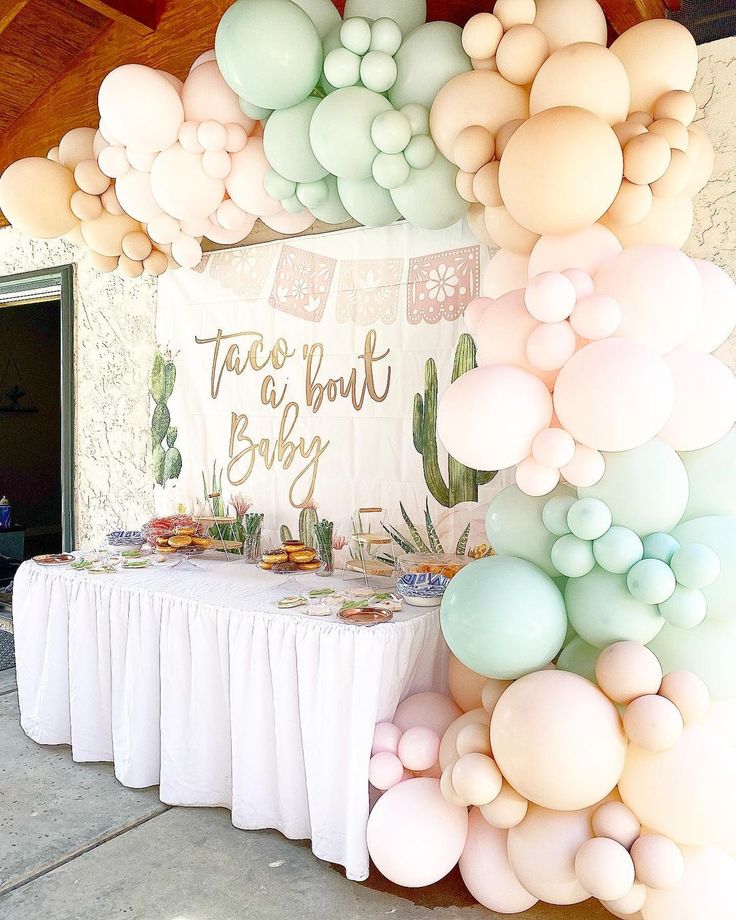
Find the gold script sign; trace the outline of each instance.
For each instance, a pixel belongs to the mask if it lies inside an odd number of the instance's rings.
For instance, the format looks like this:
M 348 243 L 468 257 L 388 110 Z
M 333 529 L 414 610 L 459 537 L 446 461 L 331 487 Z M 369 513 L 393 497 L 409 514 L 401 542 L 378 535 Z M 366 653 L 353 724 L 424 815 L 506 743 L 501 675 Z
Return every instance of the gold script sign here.
M 231 485 L 238 486 L 248 481 L 259 461 L 268 470 L 278 464 L 283 470 L 294 471 L 288 495 L 290 503 L 295 508 L 302 507 L 314 499 L 321 460 L 331 443 L 317 434 L 309 440 L 298 434 L 301 405 L 289 396 L 289 379 L 280 380 L 277 373 L 294 364 L 298 352 L 281 336 L 268 348 L 262 333 L 248 330 L 228 333 L 219 328 L 213 337 L 194 337 L 197 345 L 212 346 L 210 369 L 210 398 L 217 401 L 225 375 L 261 375 L 259 392 L 260 404 L 281 412 L 277 438 L 259 437 L 251 432 L 251 420 L 246 412 L 231 412 L 227 474 Z M 326 376 L 322 371 L 326 347 L 319 342 L 301 348 L 304 373 L 303 407 L 316 416 L 325 404 L 345 400 L 359 413 L 368 399 L 377 403 L 385 402 L 390 390 L 392 369 L 388 361 L 390 349 L 378 353 L 377 330 L 371 329 L 366 334 L 362 353 L 356 356 L 349 368 L 340 376 Z

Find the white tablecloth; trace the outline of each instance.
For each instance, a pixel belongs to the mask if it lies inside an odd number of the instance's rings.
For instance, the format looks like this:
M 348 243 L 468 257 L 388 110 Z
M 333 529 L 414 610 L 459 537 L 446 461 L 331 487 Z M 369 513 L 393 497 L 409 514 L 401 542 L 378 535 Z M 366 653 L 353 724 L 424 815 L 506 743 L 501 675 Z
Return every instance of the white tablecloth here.
M 390 623 L 365 629 L 276 608 L 275 601 L 296 587 L 251 566 L 219 559 L 199 559 L 197 572 L 159 566 L 104 576 L 65 569 L 50 570 L 27 561 L 16 574 L 13 599 L 18 683 L 22 727 L 31 738 L 42 744 L 70 744 L 75 761 L 113 761 L 117 779 L 128 787 L 159 785 L 162 802 L 190 806 L 222 806 L 231 810 L 233 825 L 244 829 L 274 828 L 295 839 L 310 838 L 316 856 L 345 866 L 349 879 L 367 878 L 368 765 L 375 722 L 391 718 L 400 699 L 416 691 L 445 688 L 447 650 L 440 633 L 438 612 L 405 609 Z M 339 581 L 303 575 L 298 589 L 343 585 Z

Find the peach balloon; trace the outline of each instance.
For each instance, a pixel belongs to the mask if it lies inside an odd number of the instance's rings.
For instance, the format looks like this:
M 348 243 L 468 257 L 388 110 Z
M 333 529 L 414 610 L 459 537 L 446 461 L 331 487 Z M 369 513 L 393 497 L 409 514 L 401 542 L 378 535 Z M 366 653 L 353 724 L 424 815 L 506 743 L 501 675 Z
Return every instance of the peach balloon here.
M 468 814 L 465 808 L 448 803 L 441 793 L 439 780 L 430 778 L 416 778 L 401 783 L 386 792 L 375 805 L 369 817 L 367 828 L 367 841 L 369 852 L 378 870 L 391 881 L 407 887 L 420 887 L 434 883 L 445 876 L 457 862 L 463 852 L 468 834 Z
M 459 75 L 450 80 L 438 93 L 431 108 L 430 119 L 431 135 L 441 152 L 447 158 L 451 160 L 455 141 L 462 130 L 472 125 L 480 125 L 495 135 L 499 128 L 508 121 L 528 118 L 528 94 L 525 89 L 510 83 L 497 72 L 489 71 L 471 71 Z
M 114 187 L 112 185 L 99 197 L 104 209 L 105 210 L 112 214 L 119 215 L 123 214 L 124 212 L 117 198 Z
M 736 377 L 727 365 L 714 356 L 684 348 L 677 348 L 666 356 L 665 360 L 673 376 L 675 384 L 675 400 L 673 410 L 659 436 L 678 451 L 697 450 L 714 444 L 726 435 L 736 422 Z
M 470 203 L 477 203 L 478 200 L 473 191 L 474 173 L 468 172 L 458 171 L 456 177 L 456 187 L 458 192 L 462 198 Z
M 594 833 L 598 837 L 603 837 L 612 839 L 628 850 L 641 833 L 641 825 L 634 812 L 621 802 L 611 801 L 599 806 L 593 814 L 592 823 Z
M 682 882 L 675 888 L 668 891 L 649 890 L 645 904 L 645 920 L 707 920 L 732 920 L 734 899 L 736 899 L 736 860 L 717 847 L 708 846 L 700 848 L 688 848 L 683 851 L 685 863 L 685 874 Z
M 201 245 L 195 238 L 182 233 L 172 244 L 172 256 L 177 263 L 182 267 L 191 269 L 197 266 L 201 260 L 203 255 Z
M 593 112 L 611 126 L 626 120 L 629 111 L 630 93 L 628 76 L 620 60 L 605 47 L 593 42 L 580 42 L 555 51 L 542 65 L 534 80 L 530 95 L 530 114 L 534 115 L 542 111 L 558 106 L 575 106 Z
M 503 26 L 496 16 L 487 12 L 481 12 L 471 17 L 465 25 L 462 34 L 462 45 L 468 56 L 475 59 L 484 60 L 492 58 L 495 54 L 503 33 Z
M 571 44 L 581 42 L 593 42 L 604 47 L 607 43 L 608 28 L 605 16 L 599 4 L 594 0 L 537 0 L 534 23 L 546 33 L 551 52 Z
M 635 137 L 647 133 L 647 128 L 643 125 L 637 122 L 628 119 L 612 126 L 622 147 L 625 147 L 628 142 Z
M 141 231 L 141 224 L 128 215 L 113 215 L 108 212 L 104 212 L 94 220 L 84 221 L 81 228 L 85 242 L 89 247 L 102 255 L 113 257 L 122 255 L 122 241 L 127 233 Z
M 152 246 L 150 239 L 143 231 L 134 231 L 123 237 L 122 244 L 123 254 L 133 260 L 142 262 L 151 254 Z
M 605 216 L 614 223 L 627 226 L 641 222 L 648 215 L 652 207 L 653 199 L 653 192 L 648 184 L 635 184 L 624 178 L 615 199 Z M 666 172 L 665 174 L 660 181 L 666 177 Z
M 472 192 L 475 199 L 479 201 L 487 207 L 498 207 L 503 204 L 500 193 L 498 181 L 498 174 L 500 165 L 498 161 L 489 162 L 482 166 L 474 176 L 472 180 Z
M 112 145 L 104 148 L 100 153 L 98 159 L 98 165 L 102 172 L 108 177 L 117 179 L 126 174 L 130 168 L 130 164 L 124 147 Z
M 620 305 L 614 298 L 599 294 L 593 294 L 578 301 L 570 318 L 571 325 L 576 334 L 586 340 L 596 340 L 606 338 L 613 335 L 619 329 L 622 319 L 622 313 Z
M 622 641 L 609 646 L 599 654 L 595 667 L 596 681 L 603 692 L 616 703 L 627 705 L 638 697 L 658 693 L 662 680 L 662 668 L 655 654 L 645 646 L 633 641 Z
M 92 250 L 88 250 L 91 265 L 98 271 L 102 273 L 110 273 L 116 270 L 119 261 L 117 256 L 106 256 Z
M 495 144 L 493 134 L 485 128 L 478 125 L 471 125 L 460 132 L 453 146 L 453 160 L 460 169 L 469 173 L 475 173 L 493 159 Z
M 665 173 L 670 163 L 671 157 L 671 152 L 669 144 L 665 138 L 648 132 L 634 137 L 626 143 L 623 153 L 624 173 L 625 178 L 635 184 L 646 185 L 660 179 Z
M 434 692 L 422 692 L 408 697 L 400 703 L 394 716 L 393 722 L 403 731 L 416 726 L 423 726 L 431 729 L 441 737 L 452 723 L 462 714 L 460 709 L 452 699 L 442 694 Z
M 624 246 L 629 247 L 646 243 L 659 243 L 680 249 L 687 242 L 693 226 L 694 214 L 693 202 L 687 192 L 680 195 L 669 197 L 654 196 L 650 213 L 639 223 L 631 225 L 616 224 L 605 214 L 600 222 L 612 230 Z
M 534 437 L 543 429 L 549 427 L 552 415 L 552 399 L 544 383 L 527 371 L 512 365 L 490 365 L 476 368 L 459 377 L 445 393 L 439 405 L 437 424 L 437 431 L 443 445 L 453 457 L 475 469 L 503 469 L 516 464 L 529 455 Z
M 55 162 L 59 163 L 59 146 L 57 145 L 49 150 L 47 154 L 47 158 Z
M 304 211 L 294 214 L 283 211 L 261 217 L 262 222 L 275 231 L 283 234 L 294 235 L 298 235 L 311 227 L 315 220 L 314 214 L 305 209 Z
M 443 770 L 440 777 L 440 790 L 444 798 L 449 804 L 466 807 L 464 801 L 456 792 L 452 784 L 452 774 L 453 764 Z
M 98 102 L 101 119 L 101 132 L 103 122 L 109 132 L 123 144 L 142 152 L 153 152 L 165 150 L 175 143 L 180 126 L 184 119 L 182 101 L 175 87 L 160 73 L 152 68 L 137 64 L 127 64 L 116 68 L 105 77 L 99 89 Z
M 430 770 L 438 760 L 440 737 L 436 732 L 423 726 L 414 726 L 405 731 L 400 740 L 397 753 L 400 760 L 405 768 L 412 771 L 418 771 Z
M 532 673 L 515 681 L 499 700 L 491 719 L 491 742 L 495 759 L 505 778 L 519 793 L 531 801 L 547 808 L 570 810 L 585 808 L 598 802 L 614 789 L 624 768 L 626 744 L 617 710 L 598 688 L 584 678 L 571 672 L 552 670 Z
M 469 228 L 478 241 L 490 247 L 495 248 L 497 244 L 491 237 L 486 228 L 485 219 L 485 205 L 473 203 L 469 207 L 466 216 Z
M 466 805 L 484 805 L 493 801 L 501 790 L 503 778 L 495 762 L 487 755 L 480 753 L 468 753 L 460 757 L 453 767 L 452 772 L 452 786 L 459 797 L 463 800 Z
M 527 356 L 532 366 L 543 371 L 554 371 L 560 369 L 572 356 L 575 352 L 576 346 L 576 336 L 570 324 L 564 320 L 560 322 L 548 322 L 541 324 L 530 334 L 527 344 Z
M 635 880 L 635 869 L 630 855 L 620 843 L 604 837 L 597 837 L 585 842 L 576 855 L 575 864 L 576 875 L 582 886 L 594 896 L 604 901 L 614 900 L 624 897 L 633 887 Z
M 682 717 L 676 706 L 664 697 L 656 695 L 639 696 L 628 705 L 623 717 L 624 729 L 631 743 L 650 751 L 659 752 L 668 750 L 674 746 L 682 735 L 684 725 Z
M 673 671 L 664 676 L 659 690 L 659 694 L 672 702 L 679 710 L 685 725 L 701 721 L 706 718 L 709 712 L 711 701 L 710 693 L 704 681 L 694 673 L 686 671 Z
M 658 98 L 653 110 L 654 119 L 669 118 L 675 119 L 687 127 L 692 123 L 697 113 L 697 103 L 692 93 L 682 90 L 671 90 Z
M 224 183 L 230 197 L 242 210 L 260 217 L 272 217 L 282 212 L 281 203 L 269 197 L 264 188 L 264 178 L 270 167 L 263 149 L 263 141 L 259 138 L 252 138 L 242 151 L 232 156 L 232 168 Z
M 500 126 L 496 133 L 496 155 L 500 160 L 506 147 L 508 142 L 520 125 L 524 123 L 525 119 L 513 119 Z
M 155 248 L 148 257 L 143 262 L 144 269 L 152 276 L 157 276 L 162 274 L 167 270 L 168 264 L 168 259 L 164 253 Z
M 611 338 L 590 343 L 578 351 L 561 370 L 555 383 L 554 402 L 555 411 L 563 427 L 569 431 L 577 441 L 593 449 L 605 451 L 628 450 L 643 444 L 657 435 L 668 420 L 674 406 L 675 386 L 669 367 L 649 345 L 629 339 Z M 620 372 L 621 367 L 628 367 L 624 377 Z
M 466 726 L 459 732 L 456 742 L 457 751 L 460 757 L 464 756 L 471 753 L 477 753 L 491 756 L 490 735 L 488 726 L 478 723 L 473 723 Z
M 483 686 L 481 695 L 483 709 L 489 718 L 492 714 L 499 699 L 508 687 L 511 686 L 512 681 L 493 679 L 486 680 Z
M 684 152 L 688 150 L 689 138 L 687 128 L 675 119 L 667 118 L 661 118 L 654 121 L 649 127 L 649 133 L 653 135 L 658 135 L 664 137 L 667 141 L 672 149 Z
M 524 86 L 532 82 L 550 53 L 546 35 L 537 26 L 523 23 L 512 26 L 502 38 L 496 53 L 496 65 L 500 74 L 511 83 Z
M 686 189 L 692 172 L 692 164 L 687 154 L 678 149 L 672 149 L 670 163 L 664 175 L 659 179 L 652 183 L 651 188 L 652 194 L 661 197 L 669 197 L 683 193 Z
M 103 173 L 99 168 L 95 159 L 88 159 L 80 162 L 76 167 L 74 171 L 74 180 L 81 190 L 93 195 L 100 195 L 110 186 L 110 178 Z
M 575 872 L 575 857 L 581 846 L 593 836 L 591 824 L 591 808 L 572 811 L 554 811 L 529 804 L 527 814 L 523 821 L 508 832 L 508 854 L 511 865 L 523 886 L 539 899 L 552 904 L 569 905 L 587 900 L 590 896 L 577 879 Z
M 520 126 L 510 139 L 501 160 L 499 179 L 502 198 L 511 215 L 523 226 L 536 233 L 565 234 L 579 230 L 593 223 L 607 211 L 617 194 L 623 173 L 623 157 L 616 135 L 602 119 L 590 112 L 569 106 L 563 106 L 538 113 Z
M 494 7 L 494 14 L 499 20 L 505 32 L 520 24 L 529 24 L 534 22 L 536 11 L 536 5 L 534 0 L 496 0 Z
M 674 747 L 662 753 L 648 751 L 636 746 L 630 746 L 619 788 L 622 799 L 637 815 L 646 828 L 669 837 L 683 845 L 703 845 L 724 839 L 736 820 L 736 750 L 723 735 L 701 724 L 693 724 L 686 727 L 680 739 Z
M 443 770 L 453 766 L 459 758 L 457 747 L 457 739 L 461 731 L 467 726 L 477 724 L 485 726 L 486 731 L 489 732 L 490 715 L 485 709 L 480 708 L 463 714 L 451 723 L 443 735 L 440 745 L 439 758 L 440 765 Z
M 475 673 L 466 666 L 455 656 L 450 654 L 448 673 L 448 680 L 450 695 L 464 713 L 482 706 L 481 698 L 482 689 L 487 680 L 485 676 Z M 467 319 L 467 307 L 466 309 L 466 323 Z
M 132 259 L 123 254 L 119 257 L 118 266 L 118 271 L 123 277 L 131 279 L 140 277 L 143 273 L 143 263 Z
M 506 914 L 518 913 L 529 910 L 538 900 L 525 889 L 514 872 L 509 860 L 507 849 L 507 831 L 491 826 L 477 809 L 472 809 L 469 818 L 467 841 L 459 862 L 459 869 L 464 882 L 473 897 L 488 909 Z
M 490 298 L 499 298 L 508 293 L 525 287 L 527 279 L 528 265 L 528 256 L 502 248 L 493 255 L 484 273 L 481 287 L 485 295 Z
M 96 129 L 87 127 L 79 127 L 69 130 L 61 139 L 58 146 L 58 161 L 65 167 L 73 172 L 78 164 L 84 160 L 95 159 L 94 142 L 96 134 Z
M 665 93 L 674 90 L 690 91 L 694 83 L 698 62 L 697 46 L 691 32 L 681 24 L 669 19 L 653 19 L 638 23 L 618 37 L 611 46 L 611 51 L 619 57 L 626 69 L 631 87 L 631 110 L 652 112 L 658 99 Z
M 221 180 L 208 177 L 202 169 L 202 156 L 186 151 L 178 142 L 156 157 L 150 176 L 151 190 L 156 202 L 162 210 L 179 220 L 189 220 L 207 217 L 215 211 L 224 198 L 225 186 Z M 245 152 L 236 156 L 243 156 Z
M 371 785 L 380 790 L 388 790 L 402 781 L 404 774 L 404 767 L 401 760 L 394 754 L 384 750 L 372 756 L 369 765 L 368 777 Z
M 602 902 L 604 907 L 616 917 L 625 918 L 625 920 L 643 920 L 643 916 L 640 912 L 646 901 L 647 895 L 647 890 L 645 886 L 636 882 L 625 896 L 621 898 L 611 901 Z
M 524 819 L 527 813 L 529 805 L 528 801 L 511 787 L 505 780 L 498 795 L 492 802 L 480 807 L 481 813 L 486 821 L 495 828 L 508 829 L 518 826 Z
M 89 194 L 81 190 L 74 193 L 70 200 L 70 208 L 74 215 L 80 220 L 94 219 L 101 215 L 103 208 L 99 196 Z
M 685 865 L 682 852 L 675 842 L 664 836 L 650 833 L 640 836 L 634 843 L 631 852 L 638 880 L 647 887 L 659 890 L 671 890 L 681 883 L 685 872 Z
M 77 188 L 71 173 L 60 164 L 44 157 L 29 157 L 16 161 L 6 168 L 0 177 L 0 209 L 11 224 L 27 235 L 38 238 L 51 238 L 60 236 L 72 230 L 79 222 L 70 207 L 70 201 Z
M 485 227 L 496 245 L 501 248 L 506 248 L 523 255 L 529 255 L 539 236 L 527 229 L 514 219 L 505 206 L 495 207 L 486 207 L 485 214 Z
M 560 470 L 561 474 L 568 483 L 579 488 L 589 487 L 599 482 L 605 471 L 605 460 L 600 452 L 580 444 L 576 444 L 575 453 L 572 461 Z
M 541 464 L 530 456 L 517 465 L 515 472 L 515 483 L 522 492 L 530 496 L 540 496 L 550 494 L 558 484 L 560 479 L 560 473 L 558 469 Z
M 557 235 L 543 235 L 536 244 L 529 258 L 529 278 L 547 271 L 562 271 L 573 268 L 581 269 L 591 276 L 595 276 L 601 267 L 622 251 L 621 243 L 611 231 L 599 225 L 594 225 L 571 234 Z

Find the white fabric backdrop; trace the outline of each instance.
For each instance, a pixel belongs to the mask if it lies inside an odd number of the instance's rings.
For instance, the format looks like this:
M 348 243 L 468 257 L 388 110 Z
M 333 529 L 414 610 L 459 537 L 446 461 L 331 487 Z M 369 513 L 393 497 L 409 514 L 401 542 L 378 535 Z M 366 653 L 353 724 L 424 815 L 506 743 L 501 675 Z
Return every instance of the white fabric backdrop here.
M 113 761 L 118 781 L 133 788 L 160 784 L 160 799 L 172 805 L 228 807 L 234 825 L 243 829 L 274 828 L 295 839 L 311 838 L 316 856 L 345 866 L 350 879 L 367 878 L 368 766 L 375 722 L 391 718 L 399 701 L 414 691 L 446 689 L 447 650 L 440 633 L 438 611 L 402 611 L 393 623 L 365 629 L 276 609 L 275 600 L 295 589 L 253 567 L 214 559 L 198 561 L 200 571 L 183 573 L 163 566 L 107 576 L 44 569 L 29 561 L 22 566 L 15 579 L 14 614 L 18 685 L 22 727 L 31 738 L 42 744 L 70 744 L 75 761 Z M 330 583 L 325 579 L 303 577 L 298 590 Z

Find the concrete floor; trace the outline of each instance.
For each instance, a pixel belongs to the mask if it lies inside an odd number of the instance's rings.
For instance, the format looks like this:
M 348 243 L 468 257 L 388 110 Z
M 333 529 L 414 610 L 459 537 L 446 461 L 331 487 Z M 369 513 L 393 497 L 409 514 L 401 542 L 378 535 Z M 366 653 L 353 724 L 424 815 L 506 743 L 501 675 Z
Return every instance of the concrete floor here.
M 159 802 L 156 789 L 132 790 L 119 786 L 108 764 L 74 764 L 67 747 L 40 747 L 28 739 L 19 727 L 17 695 L 13 671 L 0 672 L 0 919 L 7 920 L 214 920 L 379 920 L 492 920 L 497 916 L 471 900 L 456 871 L 430 889 L 409 890 L 394 887 L 374 871 L 366 884 L 348 882 L 341 869 L 316 860 L 306 842 L 290 842 L 276 832 L 243 832 L 232 827 L 227 810 L 170 808 Z M 533 920 L 610 920 L 611 915 L 593 901 L 569 909 L 541 905 L 518 917 Z

